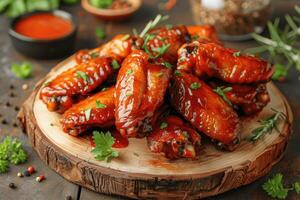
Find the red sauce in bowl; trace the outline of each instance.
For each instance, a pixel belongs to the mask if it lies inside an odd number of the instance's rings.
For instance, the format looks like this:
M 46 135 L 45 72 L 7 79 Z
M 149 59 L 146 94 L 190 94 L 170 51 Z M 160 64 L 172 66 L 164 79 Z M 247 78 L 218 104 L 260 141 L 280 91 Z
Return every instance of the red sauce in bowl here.
M 71 21 L 55 15 L 50 13 L 38 13 L 23 18 L 18 21 L 15 25 L 14 30 L 18 33 L 25 36 L 36 39 L 47 40 L 55 39 L 63 37 L 69 34 L 73 29 L 73 25 Z

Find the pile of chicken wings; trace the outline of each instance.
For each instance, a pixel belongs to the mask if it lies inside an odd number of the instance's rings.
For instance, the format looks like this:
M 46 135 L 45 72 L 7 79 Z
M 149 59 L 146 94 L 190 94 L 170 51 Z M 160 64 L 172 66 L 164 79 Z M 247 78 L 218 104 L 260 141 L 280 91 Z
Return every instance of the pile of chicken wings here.
M 242 55 L 239 51 L 227 48 L 219 41 L 214 28 L 210 26 L 165 26 L 151 29 L 143 38 L 136 35 L 122 34 L 116 36 L 110 41 L 93 50 L 81 50 L 76 55 L 76 65 L 60 74 L 44 86 L 40 92 L 40 98 L 46 105 L 49 111 L 57 112 L 62 114 L 61 122 L 63 131 L 73 136 L 77 136 L 94 128 L 103 128 L 117 131 L 124 137 L 147 138 L 149 149 L 156 153 L 163 153 L 168 159 L 189 158 L 196 158 L 201 152 L 201 135 L 210 139 L 221 149 L 232 151 L 238 146 L 240 139 L 240 116 L 253 115 L 261 111 L 270 100 L 266 86 L 273 73 L 273 67 L 265 61 L 251 55 Z

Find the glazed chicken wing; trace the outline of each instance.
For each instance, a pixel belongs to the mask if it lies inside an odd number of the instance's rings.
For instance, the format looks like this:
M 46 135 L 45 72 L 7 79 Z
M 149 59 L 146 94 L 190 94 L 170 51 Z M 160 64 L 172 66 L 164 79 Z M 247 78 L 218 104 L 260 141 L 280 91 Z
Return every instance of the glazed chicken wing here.
M 273 67 L 267 62 L 255 57 L 246 55 L 242 55 L 238 52 L 232 49 L 229 49 L 215 43 L 201 43 L 195 40 L 193 43 L 187 44 L 180 48 L 179 53 L 178 65 L 178 69 L 179 69 L 194 73 L 200 77 L 206 76 L 218 78 L 224 81 L 231 83 L 237 83 L 241 84 L 254 83 L 265 82 L 269 81 L 273 73 Z
M 75 66 L 63 72 L 41 89 L 40 95 L 40 99 L 46 104 L 49 111 L 56 111 L 62 113 L 69 108 L 79 99 L 83 96 L 88 94 L 102 84 L 107 78 L 107 77 L 113 73 L 113 69 L 112 64 L 113 60 L 110 58 L 96 58 L 91 60 L 87 63 L 82 63 Z
M 125 137 L 130 137 L 143 136 L 143 134 L 148 132 L 152 129 L 151 125 L 154 113 L 159 107 L 162 104 L 166 89 L 167 89 L 169 82 L 171 70 L 159 64 L 153 64 L 148 61 L 149 57 L 148 54 L 140 50 L 135 50 L 123 62 L 117 78 L 115 97 L 115 104 L 116 108 L 115 117 L 116 121 L 115 125 L 119 132 Z
M 200 80 L 195 76 L 182 71 L 173 77 L 173 83 L 170 89 L 171 99 L 171 103 L 176 110 L 197 129 L 218 142 L 218 146 L 230 150 L 234 149 L 239 141 L 239 121 L 238 116 L 232 108 L 216 93 L 204 82 Z
M 115 105 L 114 107 L 114 88 L 110 88 L 100 92 L 74 105 L 64 113 L 60 121 L 62 125 L 64 132 L 65 132 L 71 135 L 76 136 L 90 128 L 95 127 L 108 127 L 114 124 Z
M 112 39 L 112 40 L 104 44 L 99 47 L 92 50 L 83 50 L 79 51 L 76 55 L 76 59 L 77 63 L 87 62 L 93 58 L 98 57 L 111 57 L 119 61 L 120 62 L 122 62 L 125 57 L 130 54 L 132 50 L 137 49 L 138 49 L 142 46 L 143 42 L 141 38 L 133 36 L 131 36 L 128 34 L 121 34 L 116 36 Z
M 147 138 L 149 148 L 152 152 L 157 153 L 164 153 L 166 157 L 170 159 L 187 158 L 195 158 L 199 153 L 201 141 L 200 135 L 194 130 L 182 121 L 179 117 L 175 116 L 169 116 L 156 123 L 156 124 L 153 130 Z
M 217 43 L 221 43 L 217 35 L 217 33 L 214 27 L 210 25 L 195 25 L 193 26 L 187 26 L 188 31 L 191 36 L 193 40 L 202 41 L 209 41 Z
M 151 58 L 155 59 L 161 56 L 163 60 L 168 62 L 172 64 L 176 64 L 178 55 L 177 54 L 178 49 L 179 49 L 182 45 L 190 40 L 190 36 L 185 26 L 174 26 L 172 27 L 162 27 L 155 29 L 151 30 L 147 36 L 146 34 L 146 38 L 144 43 L 143 48 L 149 54 L 151 54 Z M 164 51 L 163 55 L 160 54 Z M 166 51 L 163 50 L 165 49 Z

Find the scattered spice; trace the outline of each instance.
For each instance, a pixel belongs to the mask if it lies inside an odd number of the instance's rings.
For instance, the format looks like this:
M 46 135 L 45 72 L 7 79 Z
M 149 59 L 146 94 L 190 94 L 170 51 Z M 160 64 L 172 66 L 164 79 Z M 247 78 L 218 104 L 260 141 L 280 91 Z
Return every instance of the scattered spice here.
M 10 88 L 12 90 L 16 89 L 15 88 L 14 85 L 10 85 L 9 89 Z
M 14 96 L 15 98 L 15 94 L 12 92 L 8 95 L 13 98 Z
M 28 170 L 26 170 L 22 173 L 27 177 L 29 177 L 31 175 Z
M 29 166 L 27 170 L 30 174 L 32 174 L 36 172 L 35 168 L 33 166 Z
M 10 102 L 6 102 L 5 106 L 6 105 L 8 107 L 12 106 L 11 105 Z
M 19 177 L 24 177 L 24 174 L 20 172 L 18 172 L 17 175 Z
M 23 90 L 27 90 L 28 89 L 28 85 L 27 84 L 23 84 L 22 87 Z
M 39 182 L 41 182 L 47 178 L 43 175 L 39 175 L 41 176 L 36 177 L 36 181 Z
M 1 123 L 4 125 L 8 124 L 9 123 L 5 120 L 7 119 L 2 119 Z
M 15 111 L 19 111 L 21 109 L 17 106 L 15 106 L 14 109 Z
M 65 200 L 72 200 L 72 196 L 68 195 L 65 197 Z
M 9 188 L 14 189 L 16 188 L 16 185 L 13 183 L 9 183 L 8 187 L 9 185 Z
M 13 125 L 13 127 L 18 127 L 17 123 L 14 122 Z

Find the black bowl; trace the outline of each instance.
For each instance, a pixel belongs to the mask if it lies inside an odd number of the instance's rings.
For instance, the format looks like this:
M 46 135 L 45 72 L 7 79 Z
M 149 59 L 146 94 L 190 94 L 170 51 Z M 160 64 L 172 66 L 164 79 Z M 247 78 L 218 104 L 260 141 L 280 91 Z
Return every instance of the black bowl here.
M 65 11 L 57 10 L 52 11 L 38 11 L 26 14 L 12 20 L 9 31 L 8 31 L 14 47 L 16 48 L 16 50 L 25 55 L 34 58 L 42 59 L 46 59 L 61 58 L 71 54 L 73 52 L 75 44 L 77 29 L 77 23 L 73 16 Z M 50 13 L 57 16 L 70 20 L 72 22 L 73 28 L 71 32 L 67 35 L 56 39 L 44 40 L 32 38 L 17 33 L 14 29 L 16 23 L 23 18 L 38 13 Z

